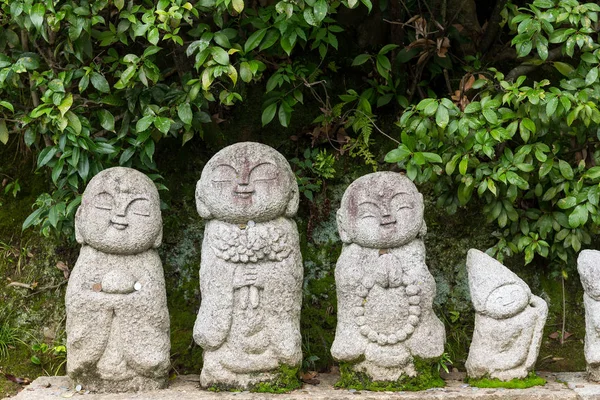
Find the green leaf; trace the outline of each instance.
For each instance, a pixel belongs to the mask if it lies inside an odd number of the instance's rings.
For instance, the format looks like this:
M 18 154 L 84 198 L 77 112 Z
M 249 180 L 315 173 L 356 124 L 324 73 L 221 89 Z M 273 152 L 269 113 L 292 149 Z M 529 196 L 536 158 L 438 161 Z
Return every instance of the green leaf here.
M 91 77 L 91 82 L 94 87 L 95 88 L 99 91 L 103 93 L 109 93 L 110 91 L 110 87 L 107 81 L 104 76 L 99 73 L 95 72 L 92 72 Z
M 280 122 L 282 126 L 287 127 L 289 126 L 289 123 L 291 119 L 291 115 L 293 110 L 292 108 L 286 101 L 282 101 L 282 102 L 279 108 L 278 117 Z
M 244 45 L 244 52 L 247 53 L 252 50 L 259 46 L 260 42 L 262 41 L 265 36 L 267 32 L 267 28 L 263 28 L 255 32 L 249 37 Z
M 563 75 L 567 77 L 569 77 L 572 72 L 574 69 L 572 66 L 566 63 L 562 62 L 554 62 L 553 64 L 556 69 Z
M 327 14 L 328 8 L 327 1 L 325 0 L 317 0 L 314 5 L 313 8 L 313 14 L 317 22 L 319 22 L 323 21 L 323 20 Z
M 31 21 L 37 30 L 40 30 L 42 26 L 44 20 L 44 16 L 46 9 L 45 5 L 41 1 L 37 1 L 33 6 L 31 9 L 30 16 Z
M 498 118 L 496 113 L 493 109 L 487 108 L 482 110 L 482 112 L 485 118 L 489 123 L 494 125 L 498 123 Z
M 160 35 L 159 34 L 159 30 L 155 27 L 148 32 L 147 39 L 151 44 L 155 45 L 158 43 Z
M 449 116 L 448 109 L 444 106 L 440 104 L 437 109 L 436 116 L 436 123 L 440 128 L 445 129 L 449 122 Z
M 387 153 L 384 160 L 389 163 L 395 163 L 400 162 L 406 159 L 411 153 L 411 152 L 405 145 L 401 145 L 396 149 L 394 149 Z
M 171 121 L 169 118 L 163 117 L 156 117 L 154 120 L 154 126 L 161 132 L 166 135 L 169 131 L 171 126 Z
M 9 134 L 6 123 L 4 119 L 0 119 L 0 142 L 4 144 L 5 146 L 7 143 L 9 138 Z
M 262 121 L 262 126 L 265 126 L 272 121 L 274 117 L 277 110 L 277 103 L 272 103 L 272 104 L 265 108 L 263 111 L 261 119 Z
M 61 114 L 61 116 L 64 116 L 67 111 L 69 110 L 73 103 L 73 96 L 70 92 L 61 102 L 58 106 L 57 108 L 58 108 Z
M 422 152 L 422 154 L 427 161 L 431 163 L 442 163 L 442 159 L 438 154 L 429 152 Z
M 33 212 L 27 217 L 23 223 L 22 228 L 22 230 L 24 230 L 36 223 L 41 214 L 45 211 L 41 207 Z M 32 356 L 31 362 L 36 363 L 34 359 L 39 363 L 41 364 L 38 357 L 36 356 Z
M 218 63 L 222 65 L 229 65 L 229 54 L 223 48 L 219 47 L 211 47 L 210 50 L 212 56 L 214 60 Z
M 53 147 L 47 147 L 42 150 L 38 156 L 38 160 L 37 161 L 38 167 L 42 167 L 48 163 L 55 156 L 58 151 L 57 147 L 51 146 Z
M 104 109 L 100 110 L 98 115 L 101 126 L 106 130 L 114 132 L 114 122 L 115 124 L 114 116 L 108 111 Z
M 253 77 L 249 63 L 245 61 L 243 61 L 240 65 L 240 76 L 243 81 L 247 83 L 251 81 Z
M 561 173 L 564 178 L 568 180 L 573 180 L 574 176 L 573 170 L 569 163 L 563 160 L 559 160 L 559 168 Z
M 125 149 L 121 155 L 119 161 L 119 165 L 123 165 L 129 161 L 135 152 L 136 148 L 134 147 L 130 147 L 126 149 Z
M 233 0 L 232 3 L 234 9 L 238 14 L 242 12 L 244 8 L 244 1 L 242 0 Z
M 459 165 L 459 172 L 461 175 L 465 175 L 467 171 L 469 160 L 469 159 L 468 155 L 464 155 Z
M 569 216 L 569 224 L 572 228 L 576 228 L 583 225 L 587 222 L 588 216 L 588 210 L 585 204 L 580 204 L 573 210 Z
M 559 200 L 557 203 L 558 207 L 562 209 L 569 209 L 573 207 L 577 204 L 577 202 L 576 198 L 572 196 L 568 196 Z
M 586 86 L 589 86 L 597 82 L 598 78 L 598 67 L 593 67 L 587 74 L 585 80 Z
M 189 103 L 183 103 L 178 106 L 177 111 L 178 109 L 178 115 L 182 122 L 187 125 L 191 125 L 193 117 L 193 113 L 191 109 L 191 107 Z
M 354 58 L 354 59 L 352 63 L 352 66 L 358 66 L 363 64 L 371 58 L 372 57 L 368 54 L 361 54 Z
M 136 133 L 140 133 L 148 129 L 153 122 L 155 118 L 154 116 L 149 115 L 144 117 L 137 121 L 136 126 Z
M 317 22 L 312 10 L 312 9 L 307 7 L 307 8 L 304 9 L 303 15 L 304 19 L 309 25 L 314 26 L 318 26 L 318 22 Z
M 78 135 L 81 134 L 82 128 L 81 122 L 78 116 L 71 111 L 66 112 L 66 116 L 68 120 L 68 125 L 73 128 L 73 129 Z
M 553 115 L 556 110 L 558 105 L 558 101 L 559 101 L 557 97 L 554 97 L 550 99 L 546 105 L 546 113 L 549 117 Z

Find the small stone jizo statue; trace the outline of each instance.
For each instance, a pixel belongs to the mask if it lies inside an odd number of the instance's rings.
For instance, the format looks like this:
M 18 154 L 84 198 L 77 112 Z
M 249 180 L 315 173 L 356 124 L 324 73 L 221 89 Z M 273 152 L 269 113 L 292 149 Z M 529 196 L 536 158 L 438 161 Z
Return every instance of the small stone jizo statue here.
M 248 389 L 261 382 L 269 382 L 278 378 L 280 366 L 297 367 L 301 362 L 300 312 L 303 270 L 296 224 L 291 218 L 297 212 L 299 197 L 297 182 L 287 160 L 273 148 L 259 143 L 243 142 L 226 147 L 209 160 L 202 172 L 196 191 L 197 208 L 201 217 L 207 220 L 201 255 L 200 280 L 202 300 L 194 329 L 194 339 L 204 350 L 203 368 L 201 374 L 201 386 L 206 387 L 214 386 L 229 388 Z
M 588 378 L 593 381 L 600 382 L 600 251 L 594 250 L 583 250 L 579 255 L 577 260 L 579 276 L 584 290 L 584 299 L 586 330 L 584 350 L 587 366 Z
M 66 295 L 67 329 L 67 372 L 75 385 L 81 385 L 85 391 L 116 392 L 150 390 L 166 387 L 170 360 L 169 320 L 163 271 L 161 261 L 156 250 L 162 239 L 162 223 L 159 195 L 153 182 L 144 174 L 129 168 L 116 167 L 102 171 L 90 181 L 82 197 L 82 202 L 77 212 L 75 221 L 76 239 L 82 245 L 79 257 L 70 277 Z
M 444 326 L 432 311 L 432 304 L 436 289 L 435 282 L 425 263 L 425 249 L 423 240 L 426 230 L 423 198 L 411 180 L 402 174 L 391 172 L 377 172 L 362 177 L 353 182 L 345 192 L 337 215 L 338 229 L 344 246 L 337 263 L 335 273 L 338 301 L 338 323 L 334 342 L 331 351 L 335 360 L 352 363 L 353 371 L 366 373 L 373 381 L 395 381 L 402 376 L 415 376 L 414 358 L 431 359 L 441 356 L 444 350 L 445 334 Z
M 466 363 L 467 375 L 472 378 L 488 377 L 506 381 L 525 378 L 533 369 L 540 349 L 547 312 L 547 304 L 543 299 L 532 294 L 526 283 L 515 274 L 495 259 L 477 249 L 470 249 L 467 256 L 468 279 L 472 302 L 476 313 L 474 331 L 471 345 Z

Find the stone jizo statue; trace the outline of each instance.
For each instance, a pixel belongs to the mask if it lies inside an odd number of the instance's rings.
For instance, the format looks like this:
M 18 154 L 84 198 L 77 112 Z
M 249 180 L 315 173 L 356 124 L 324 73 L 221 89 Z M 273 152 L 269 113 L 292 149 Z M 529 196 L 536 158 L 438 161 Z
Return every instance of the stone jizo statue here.
M 477 249 L 470 249 L 467 256 L 468 279 L 472 302 L 476 312 L 473 338 L 466 363 L 467 375 L 472 378 L 492 377 L 503 381 L 526 378 L 533 369 L 540 349 L 547 312 L 547 304 L 543 299 L 532 294 L 526 283 L 515 274 L 495 259 Z
M 197 209 L 201 217 L 207 220 L 201 254 L 200 281 L 202 301 L 194 329 L 194 339 L 204 350 L 203 368 L 201 374 L 201 385 L 246 389 L 260 382 L 268 382 L 277 378 L 280 366 L 297 367 L 302 361 L 300 327 L 301 291 L 303 272 L 297 227 L 292 218 L 298 209 L 299 195 L 296 180 L 287 160 L 273 148 L 259 143 L 243 142 L 226 147 L 211 158 L 204 168 L 196 190 Z
M 415 376 L 414 358 L 431 359 L 441 356 L 444 350 L 445 336 L 444 326 L 432 311 L 432 304 L 436 289 L 435 282 L 425 263 L 425 250 L 423 239 L 426 232 L 423 198 L 411 180 L 402 174 L 391 172 L 377 172 L 359 178 L 350 185 L 344 194 L 337 214 L 338 230 L 344 246 L 337 263 L 335 273 L 338 301 L 338 323 L 334 342 L 331 351 L 336 360 L 352 363 L 355 371 L 364 372 L 376 381 L 394 381 L 404 375 Z
M 579 255 L 577 260 L 579 276 L 584 290 L 584 299 L 586 330 L 584 350 L 587 366 L 588 378 L 593 381 L 600 382 L 600 251 L 592 250 L 583 250 Z
M 162 223 L 159 195 L 153 182 L 144 174 L 129 168 L 116 167 L 102 171 L 91 180 L 85 190 L 75 221 L 76 239 L 82 245 L 79 257 L 70 277 L 66 295 L 67 371 L 74 384 L 83 386 L 84 390 L 112 392 L 151 390 L 166 387 L 170 361 L 169 320 L 163 271 L 161 261 L 156 250 L 162 239 Z

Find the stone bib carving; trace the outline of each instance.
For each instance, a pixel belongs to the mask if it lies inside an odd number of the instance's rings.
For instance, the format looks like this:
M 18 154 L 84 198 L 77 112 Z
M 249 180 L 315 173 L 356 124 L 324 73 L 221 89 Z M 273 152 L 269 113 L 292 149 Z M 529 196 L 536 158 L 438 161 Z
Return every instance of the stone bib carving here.
M 166 387 L 170 361 L 169 320 L 162 264 L 156 250 L 162 239 L 162 223 L 159 197 L 154 183 L 142 173 L 129 168 L 116 167 L 102 171 L 91 180 L 82 196 L 82 203 L 77 212 L 75 223 L 77 241 L 82 245 L 79 257 L 70 277 L 66 295 L 67 329 L 67 373 L 75 384 L 81 384 L 84 390 L 114 392 L 150 390 Z
M 391 172 L 378 172 L 361 177 L 350 185 L 343 196 L 338 216 L 338 228 L 344 246 L 335 270 L 338 301 L 338 322 L 335 339 L 331 351 L 335 360 L 353 363 L 353 370 L 367 373 L 373 380 L 394 381 L 403 375 L 416 376 L 413 362 L 415 357 L 427 359 L 442 356 L 446 331 L 431 309 L 435 291 L 435 283 L 425 263 L 425 250 L 422 238 L 426 231 L 423 215 L 423 203 L 422 196 L 411 181 L 403 175 Z
M 200 385 L 247 389 L 260 382 L 272 381 L 277 378 L 280 365 L 296 367 L 301 363 L 300 311 L 303 271 L 297 227 L 291 218 L 297 211 L 299 196 L 295 177 L 284 157 L 275 150 L 265 145 L 246 142 L 227 147 L 216 154 L 206 165 L 197 186 L 196 197 L 198 211 L 201 217 L 208 219 L 201 253 L 200 280 L 202 300 L 194 329 L 194 339 L 204 350 L 204 360 Z
M 600 251 L 592 250 L 584 250 L 579 254 L 577 262 L 580 278 L 584 291 L 584 301 L 586 330 L 584 350 L 587 366 L 588 378 L 593 381 L 600 382 Z
M 532 294 L 527 284 L 511 271 L 495 259 L 476 249 L 470 249 L 467 256 L 467 265 L 469 285 L 472 301 L 476 312 L 473 338 L 465 366 L 469 377 L 478 378 L 487 376 L 505 381 L 517 378 L 525 378 L 534 368 L 541 344 L 547 313 L 547 306 L 544 300 Z

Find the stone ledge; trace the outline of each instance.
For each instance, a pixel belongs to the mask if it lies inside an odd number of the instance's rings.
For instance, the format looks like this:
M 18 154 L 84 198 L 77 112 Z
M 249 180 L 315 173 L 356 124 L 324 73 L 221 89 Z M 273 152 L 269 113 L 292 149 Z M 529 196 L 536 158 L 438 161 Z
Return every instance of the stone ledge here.
M 333 385 L 339 377 L 334 374 L 320 374 L 317 378 L 321 383 L 317 385 L 305 384 L 303 388 L 284 395 L 241 392 L 225 392 L 217 393 L 199 390 L 199 377 L 195 375 L 181 376 L 172 381 L 168 389 L 141 393 L 115 394 L 99 394 L 85 393 L 85 388 L 80 392 L 73 391 L 68 377 L 42 377 L 37 379 L 11 400 L 57 400 L 65 398 L 82 398 L 82 400 L 116 400 L 133 399 L 156 400 L 193 400 L 216 399 L 245 400 L 274 399 L 299 400 L 361 400 L 396 399 L 419 400 L 468 400 L 472 399 L 485 400 L 600 400 L 600 384 L 593 384 L 586 381 L 584 373 L 538 373 L 549 381 L 545 386 L 526 389 L 480 389 L 471 387 L 460 380 L 447 379 L 447 387 L 419 392 L 376 392 L 335 389 Z

